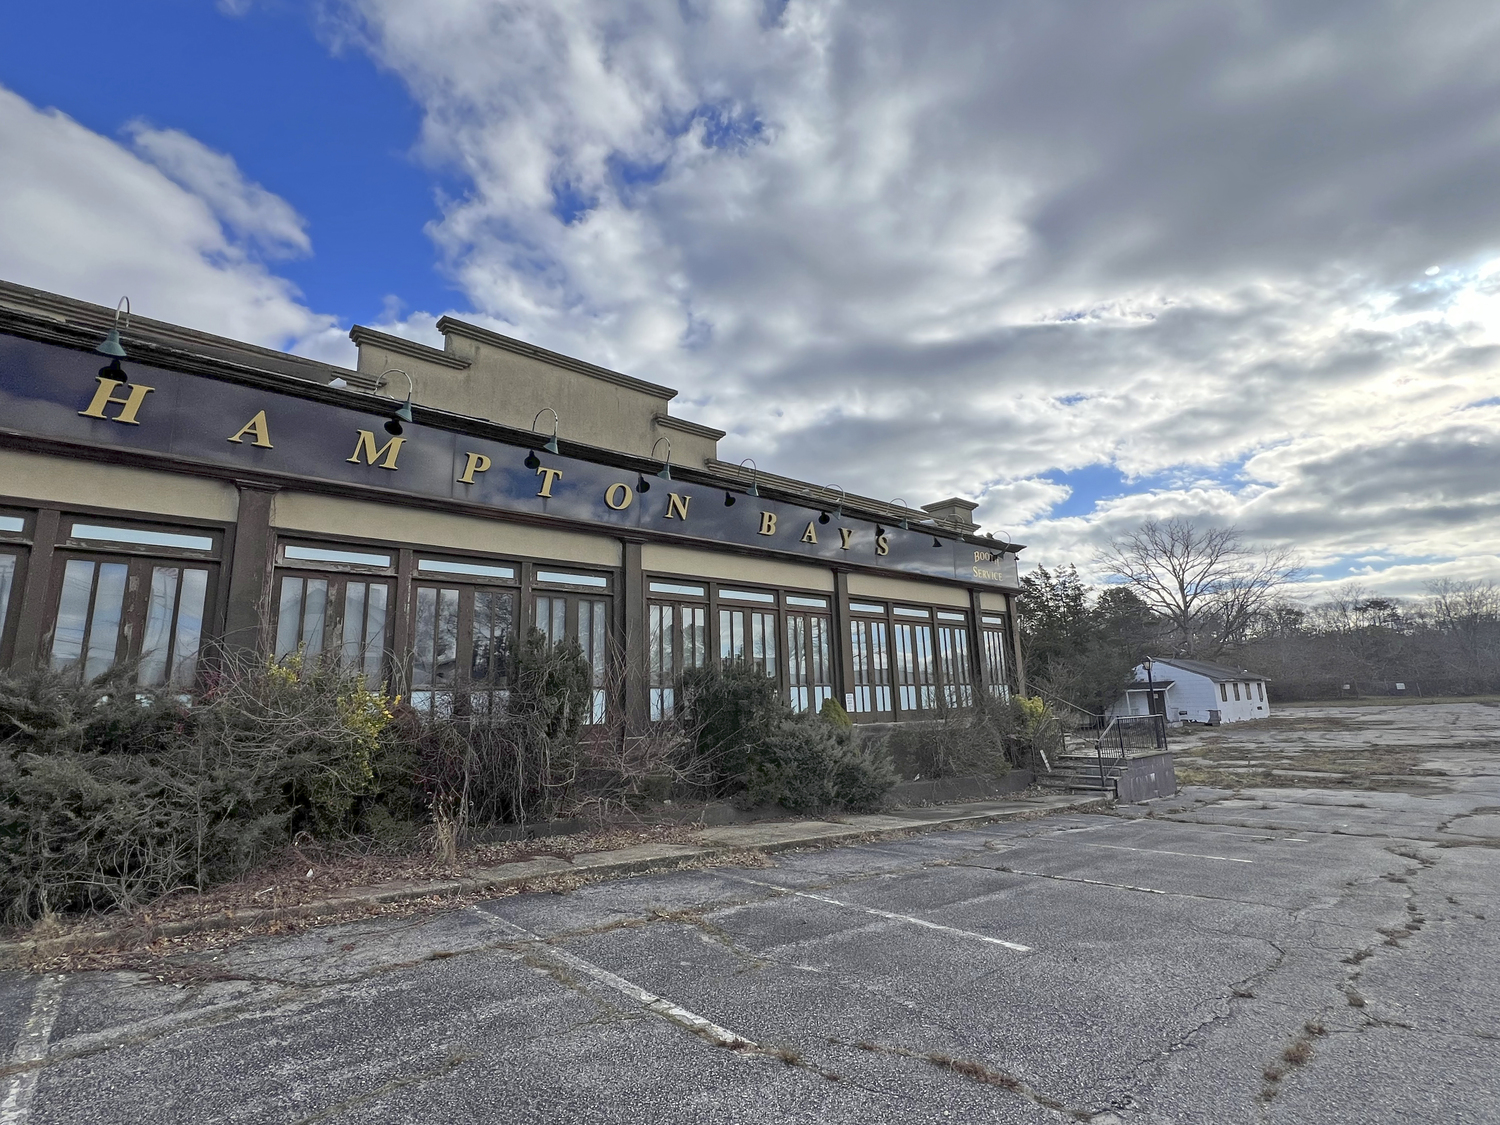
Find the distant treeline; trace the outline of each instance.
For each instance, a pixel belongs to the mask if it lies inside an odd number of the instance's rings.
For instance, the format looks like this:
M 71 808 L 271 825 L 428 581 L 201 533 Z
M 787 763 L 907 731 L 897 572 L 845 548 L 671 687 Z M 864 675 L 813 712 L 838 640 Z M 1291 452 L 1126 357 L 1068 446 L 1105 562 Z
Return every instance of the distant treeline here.
M 1272 701 L 1335 699 L 1350 696 L 1462 695 L 1500 693 L 1500 589 L 1493 582 L 1438 580 L 1420 598 L 1387 598 L 1352 583 L 1311 604 L 1288 597 L 1286 585 L 1239 619 L 1206 611 L 1185 630 L 1181 621 L 1154 608 L 1128 584 L 1088 587 L 1071 566 L 1054 571 L 1038 568 L 1023 579 L 1025 594 L 1018 613 L 1029 679 L 1043 692 L 1098 712 L 1109 705 L 1132 677 L 1132 669 L 1146 656 L 1180 655 L 1245 668 L 1268 676 Z

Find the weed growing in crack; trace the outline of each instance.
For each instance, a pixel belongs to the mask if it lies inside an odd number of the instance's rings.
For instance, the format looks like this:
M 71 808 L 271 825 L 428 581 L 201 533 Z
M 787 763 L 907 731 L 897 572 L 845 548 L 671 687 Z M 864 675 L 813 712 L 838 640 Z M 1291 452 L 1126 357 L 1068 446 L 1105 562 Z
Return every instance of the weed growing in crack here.
M 1347 1000 L 1350 1007 L 1360 1009 L 1366 1007 L 1366 1000 L 1357 990 L 1350 988 L 1346 993 Z
M 1254 998 L 1254 993 L 1250 989 L 1236 984 L 1231 990 L 1232 995 L 1236 998 L 1243 999 L 1249 999 Z

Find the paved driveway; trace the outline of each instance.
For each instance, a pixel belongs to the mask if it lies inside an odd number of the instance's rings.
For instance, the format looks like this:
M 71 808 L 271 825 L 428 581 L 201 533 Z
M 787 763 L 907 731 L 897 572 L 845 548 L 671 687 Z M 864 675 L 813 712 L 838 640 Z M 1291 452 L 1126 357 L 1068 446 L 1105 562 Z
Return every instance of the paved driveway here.
M 1471 768 L 1434 794 L 1198 789 L 1117 815 L 1070 815 L 778 857 L 775 866 L 670 873 L 598 884 L 564 895 L 522 895 L 431 917 L 377 920 L 257 940 L 185 963 L 185 978 L 116 974 L 0 978 L 0 1058 L 48 1057 L 0 1082 L 0 1122 L 941 1122 L 1500 1122 L 1500 871 L 1500 769 Z

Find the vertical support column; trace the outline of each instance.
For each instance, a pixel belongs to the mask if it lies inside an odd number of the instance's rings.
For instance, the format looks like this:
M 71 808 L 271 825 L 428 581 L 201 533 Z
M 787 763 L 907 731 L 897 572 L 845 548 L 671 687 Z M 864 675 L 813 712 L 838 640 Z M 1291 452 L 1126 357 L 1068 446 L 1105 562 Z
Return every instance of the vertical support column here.
M 412 630 L 412 615 L 413 581 L 415 574 L 414 554 L 411 548 L 400 548 L 397 553 L 397 567 L 393 602 L 392 643 L 392 671 L 393 691 L 409 697 L 410 689 L 411 663 L 410 656 L 413 651 Z
M 623 679 L 624 683 L 626 726 L 628 735 L 640 735 L 646 731 L 650 722 L 646 606 L 641 542 L 624 541 L 623 546 L 623 586 L 621 600 L 623 604 L 625 666 Z
M 268 592 L 274 561 L 275 534 L 272 525 L 272 509 L 276 489 L 238 482 L 238 507 L 232 554 L 228 562 L 228 592 L 226 596 L 223 641 L 226 651 L 257 652 L 265 647 L 270 638 L 261 634 L 269 606 Z
M 850 627 L 848 572 L 840 570 L 834 570 L 835 587 L 832 609 L 832 625 L 835 636 L 832 648 L 835 655 L 834 680 L 839 704 L 852 714 L 853 708 L 854 679 L 853 674 L 853 651 Z
M 42 644 L 42 628 L 46 619 L 53 566 L 52 559 L 60 527 L 60 511 L 55 509 L 41 509 L 36 518 L 32 546 L 27 563 L 23 588 L 15 592 L 21 596 L 12 664 L 19 670 L 39 665 L 46 654 Z

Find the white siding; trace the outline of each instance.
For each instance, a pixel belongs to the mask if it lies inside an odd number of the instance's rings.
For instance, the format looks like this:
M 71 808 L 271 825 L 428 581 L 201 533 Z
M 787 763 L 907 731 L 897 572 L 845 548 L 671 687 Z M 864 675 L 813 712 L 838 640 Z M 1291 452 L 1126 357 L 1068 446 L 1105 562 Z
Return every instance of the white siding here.
M 1211 677 L 1157 661 L 1154 679 L 1174 681 L 1164 696 L 1168 721 L 1207 723 L 1213 721 L 1215 711 L 1220 722 L 1228 723 L 1270 717 L 1270 703 L 1265 694 L 1265 681 L 1250 679 L 1238 681 L 1241 699 L 1235 700 L 1234 681 L 1224 683 L 1222 696 L 1219 685 Z M 1147 713 L 1147 693 L 1133 690 L 1108 710 L 1109 717 Z M 1143 666 L 1136 669 L 1137 680 L 1144 685 L 1147 679 Z

